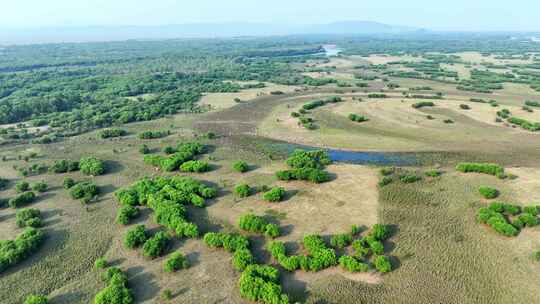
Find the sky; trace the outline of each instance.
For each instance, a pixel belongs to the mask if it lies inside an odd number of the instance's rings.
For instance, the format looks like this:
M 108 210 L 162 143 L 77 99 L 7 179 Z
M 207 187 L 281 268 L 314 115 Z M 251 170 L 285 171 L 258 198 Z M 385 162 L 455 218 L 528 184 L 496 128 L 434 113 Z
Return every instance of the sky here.
M 403 0 L 396 1 L 384 0 L 275 0 L 268 1 L 252 0 L 22 0 L 4 0 L 0 12 L 0 28 L 73 27 L 86 26 L 157 25 L 194 23 L 247 22 L 300 24 L 316 24 L 350 20 L 360 20 L 375 21 L 395 25 L 411 26 L 437 30 L 513 30 L 540 31 L 540 19 L 538 15 L 540 8 L 540 1 L 536 0 Z

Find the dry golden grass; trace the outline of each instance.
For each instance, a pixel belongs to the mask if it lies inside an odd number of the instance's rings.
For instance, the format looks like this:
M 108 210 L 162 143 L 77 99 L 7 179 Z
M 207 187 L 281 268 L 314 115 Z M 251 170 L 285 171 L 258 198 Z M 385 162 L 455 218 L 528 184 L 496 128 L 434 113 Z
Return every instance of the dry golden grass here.
M 232 107 L 238 103 L 234 101 L 237 97 L 243 102 L 248 102 L 260 96 L 267 95 L 274 91 L 281 91 L 287 93 L 293 92 L 297 87 L 267 83 L 267 86 L 263 88 L 246 89 L 239 92 L 233 93 L 208 93 L 204 95 L 200 103 L 202 105 L 210 106 L 214 110 L 224 109 Z

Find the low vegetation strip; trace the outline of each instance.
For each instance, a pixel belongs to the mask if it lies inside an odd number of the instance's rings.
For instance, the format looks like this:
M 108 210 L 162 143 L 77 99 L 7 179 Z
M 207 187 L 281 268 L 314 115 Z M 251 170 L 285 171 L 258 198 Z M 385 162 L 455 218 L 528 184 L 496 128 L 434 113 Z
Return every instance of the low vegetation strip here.
M 42 243 L 46 235 L 41 231 L 35 228 L 27 228 L 13 240 L 4 240 L 0 241 L 0 273 L 7 269 L 10 266 L 16 265 L 36 251 Z
M 497 164 L 489 163 L 460 163 L 456 166 L 456 170 L 460 172 L 467 173 L 473 172 L 476 173 L 482 173 L 496 176 L 500 178 L 505 178 L 505 172 L 503 167 Z

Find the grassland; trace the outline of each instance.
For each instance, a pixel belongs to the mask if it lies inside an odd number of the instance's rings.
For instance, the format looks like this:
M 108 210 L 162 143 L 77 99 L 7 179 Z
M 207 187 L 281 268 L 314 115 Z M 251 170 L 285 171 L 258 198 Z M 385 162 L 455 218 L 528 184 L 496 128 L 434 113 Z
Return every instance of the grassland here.
M 0 165 L 0 176 L 10 180 L 11 185 L 22 178 L 13 167 L 39 163 L 49 164 L 58 159 L 76 160 L 89 155 L 105 160 L 109 169 L 104 176 L 88 177 L 73 173 L 59 175 L 45 174 L 25 178 L 31 182 L 46 180 L 52 188 L 29 207 L 41 209 L 44 216 L 45 244 L 36 254 L 0 275 L 0 303 L 18 304 L 30 293 L 48 294 L 52 304 L 89 303 L 104 285 L 93 265 L 95 260 L 103 256 L 114 265 L 126 270 L 137 303 L 161 303 L 160 293 L 168 288 L 173 293 L 172 303 L 248 303 L 240 297 L 237 284 L 240 273 L 232 267 L 230 253 L 209 248 L 199 239 L 175 240 L 170 251 L 179 250 L 185 254 L 191 266 L 177 274 L 164 273 L 163 264 L 166 257 L 148 261 L 139 251 L 127 250 L 121 241 L 128 228 L 114 223 L 118 205 L 113 192 L 146 176 L 173 175 L 177 173 L 163 173 L 143 164 L 139 147 L 146 143 L 154 154 L 183 141 L 197 140 L 209 146 L 209 152 L 201 158 L 212 165 L 212 171 L 202 174 L 187 174 L 217 187 L 219 196 L 204 209 L 188 208 L 188 216 L 203 231 L 236 231 L 237 220 L 245 213 L 252 212 L 280 225 L 283 235 L 277 239 L 286 242 L 297 254 L 302 252 L 299 242 L 304 235 L 314 233 L 326 237 L 348 231 L 353 224 L 366 228 L 378 222 L 390 225 L 393 232 L 386 249 L 391 253 L 394 271 L 383 275 L 374 272 L 350 274 L 335 266 L 317 273 L 282 271 L 282 286 L 293 302 L 319 303 L 536 303 L 540 277 L 540 264 L 531 257 L 540 247 L 540 228 L 526 229 L 516 238 L 504 238 L 475 220 L 476 209 L 489 203 L 478 194 L 478 187 L 488 185 L 499 189 L 502 200 L 526 206 L 540 203 L 539 135 L 495 122 L 496 110 L 507 108 L 520 117 L 540 122 L 540 111 L 526 112 L 521 107 L 525 99 L 537 100 L 540 95 L 524 85 L 511 84 L 493 94 L 470 93 L 456 90 L 455 85 L 427 80 L 391 78 L 386 82 L 379 80 L 368 81 L 369 88 L 338 88 L 335 84 L 304 90 L 299 87 L 268 84 L 265 88 L 244 90 L 238 93 L 208 93 L 200 102 L 211 110 L 202 114 L 180 114 L 156 120 L 125 125 L 128 136 L 112 139 L 98 139 L 97 131 L 75 136 L 50 145 L 23 144 L 0 147 L 0 155 L 8 157 Z M 327 167 L 332 180 L 319 185 L 300 181 L 284 182 L 276 180 L 275 171 L 285 169 L 284 158 L 288 144 L 303 144 L 318 147 L 364 151 L 431 153 L 440 159 L 432 161 L 443 173 L 441 177 L 424 177 L 423 172 L 433 167 L 422 164 L 407 169 L 422 175 L 422 181 L 408 184 L 397 181 L 379 188 L 379 166 L 336 163 Z M 353 56 L 306 64 L 318 67 L 336 67 L 329 77 L 352 81 L 358 64 L 382 64 L 398 60 L 421 60 L 417 57 Z M 502 180 L 488 175 L 456 173 L 453 163 L 478 159 L 502 162 L 518 178 Z M 103 191 L 98 200 L 87 206 L 71 199 L 61 185 L 65 176 L 94 181 Z M 260 192 L 241 199 L 233 193 L 234 186 L 244 182 L 253 187 L 282 186 L 288 191 L 282 203 L 270 203 L 263 200 Z M 326 105 L 310 112 L 317 126 L 315 130 L 306 130 L 289 114 L 308 102 L 338 95 L 344 102 Z M 434 100 L 436 107 L 415 109 L 411 105 L 420 100 L 405 98 L 401 93 L 418 86 L 431 86 L 434 92 L 444 92 L 444 100 Z M 0 209 L 0 234 L 4 240 L 13 238 L 22 230 L 15 225 L 15 209 Z M 274 263 L 265 249 L 265 238 L 247 233 L 252 241 L 255 258 L 259 263 Z M 136 135 L 144 130 L 171 130 L 172 134 L 161 139 L 141 140 Z M 160 230 L 149 209 L 144 209 L 141 217 L 131 224 L 145 224 L 154 232 Z M 238 160 L 248 161 L 251 170 L 242 174 L 232 170 L 232 163 Z M 470 102 L 470 98 L 496 99 L 500 106 Z M 358 124 L 347 117 L 351 113 L 366 115 L 369 120 Z M 390 98 L 368 98 L 367 93 L 382 91 Z M 10 198 L 16 193 L 12 187 L 0 193 L 0 198 Z M 16 157 L 36 152 L 38 157 L 26 162 Z M 482 60 L 468 53 L 459 55 L 465 60 Z M 468 75 L 467 67 L 454 66 L 462 76 Z M 401 87 L 390 91 L 385 85 L 391 81 Z M 216 133 L 215 140 L 203 137 L 208 132 Z M 459 104 L 469 104 L 470 110 L 460 109 Z M 268 94 L 277 90 L 284 91 L 283 95 Z

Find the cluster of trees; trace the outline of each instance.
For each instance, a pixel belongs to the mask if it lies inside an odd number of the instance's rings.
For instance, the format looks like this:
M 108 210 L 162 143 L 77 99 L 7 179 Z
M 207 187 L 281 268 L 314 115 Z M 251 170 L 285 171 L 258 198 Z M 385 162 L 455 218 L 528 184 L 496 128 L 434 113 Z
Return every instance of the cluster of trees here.
M 251 232 L 263 234 L 269 237 L 274 238 L 280 236 L 280 230 L 278 224 L 270 223 L 262 217 L 250 213 L 245 215 L 239 218 L 238 224 L 240 229 Z
M 323 100 L 318 100 L 312 101 L 303 105 L 302 108 L 303 109 L 307 111 L 312 110 L 325 105 L 327 104 L 334 103 L 342 102 L 343 101 L 341 97 L 337 96 L 333 96 Z
M 115 128 L 110 128 L 112 129 L 107 129 L 101 130 L 98 134 L 99 137 L 103 139 L 118 137 L 121 137 L 127 135 L 127 131 L 123 129 Z
M 100 191 L 98 186 L 94 182 L 88 181 L 76 182 L 71 179 L 65 179 L 64 182 L 65 187 L 68 187 L 70 196 L 75 200 L 79 200 L 80 199 L 83 204 L 87 204 L 91 202 L 95 197 L 99 195 Z
M 21 228 L 28 227 L 38 228 L 42 225 L 42 221 L 41 214 L 40 210 L 31 208 L 27 208 L 29 209 L 23 209 L 17 210 L 16 215 L 16 222 L 17 226 Z
M 250 246 L 249 240 L 245 237 L 234 233 L 206 233 L 203 239 L 208 246 L 215 248 L 223 248 L 229 252 L 233 253 L 233 264 L 237 270 L 242 271 L 242 273 L 239 281 L 240 293 L 242 297 L 252 301 L 255 301 L 267 304 L 289 304 L 288 297 L 282 293 L 282 289 L 279 283 L 279 271 L 274 267 L 263 265 L 257 265 L 249 248 Z
M 241 296 L 252 301 L 256 301 L 267 304 L 288 304 L 289 302 L 288 296 L 282 293 L 282 289 L 279 283 L 279 271 L 274 267 L 263 265 L 249 265 L 241 275 L 239 283 Z
M 271 242 L 267 247 L 272 257 L 284 268 L 289 271 L 294 271 L 300 269 L 307 271 L 318 271 L 338 264 L 347 271 L 356 272 L 369 270 L 371 264 L 368 259 L 373 254 L 373 267 L 383 273 L 391 270 L 391 264 L 388 257 L 384 256 L 384 246 L 382 242 L 386 240 L 390 235 L 390 231 L 387 225 L 377 224 L 372 227 L 368 235 L 359 239 L 354 238 L 360 234 L 360 229 L 356 226 L 352 227 L 351 232 L 332 236 L 331 241 L 332 247 L 342 249 L 352 245 L 355 254 L 353 256 L 343 255 L 338 259 L 335 250 L 327 247 L 322 237 L 315 235 L 309 235 L 303 238 L 303 247 L 309 255 L 294 255 L 288 256 L 286 253 L 285 243 L 277 241 Z
M 526 130 L 533 131 L 533 132 L 540 131 L 540 122 L 531 122 L 525 119 L 520 118 L 516 117 L 508 117 L 507 121 L 512 124 L 517 125 Z
M 413 183 L 422 180 L 422 177 L 413 173 L 407 173 L 400 175 L 400 177 L 399 178 L 401 182 L 406 183 Z
M 254 264 L 254 258 L 249 248 L 250 244 L 249 240 L 245 237 L 241 235 L 234 233 L 206 233 L 203 239 L 206 245 L 215 248 L 223 248 L 229 252 L 233 253 L 233 264 L 237 270 L 242 271 L 249 265 Z
M 103 280 L 107 283 L 107 287 L 103 289 L 97 294 L 94 299 L 94 304 L 134 304 L 134 298 L 131 290 L 129 289 L 127 275 L 118 268 L 112 267 L 107 269 L 103 276 Z
M 436 105 L 432 102 L 428 101 L 421 101 L 423 102 L 419 102 L 412 104 L 413 109 L 414 108 L 417 109 L 424 107 L 432 107 Z
M 519 206 L 500 202 L 493 202 L 487 207 L 483 207 L 478 210 L 477 216 L 477 220 L 481 223 L 489 225 L 492 228 L 499 233 L 510 237 L 517 236 L 522 228 L 527 227 L 532 227 L 537 226 L 540 222 L 537 216 L 540 212 L 540 206 L 530 206 L 523 208 Z
M 163 131 L 152 131 L 148 130 L 150 131 L 145 131 L 141 133 L 138 134 L 138 138 L 141 139 L 152 139 L 163 138 L 171 134 L 169 130 Z
M 327 152 L 320 150 L 315 151 L 295 150 L 291 156 L 286 161 L 287 165 L 292 169 L 275 172 L 278 180 L 307 180 L 316 183 L 321 183 L 330 180 L 330 176 L 324 169 L 331 161 Z
M 14 265 L 20 262 L 36 251 L 43 241 L 45 236 L 43 232 L 35 228 L 31 227 L 27 228 L 13 240 L 0 240 L 0 273 L 2 272 L 10 266 Z
M 487 186 L 480 186 L 479 188 L 479 192 L 484 198 L 489 199 L 493 199 L 499 196 L 499 192 L 497 189 Z
M 101 160 L 94 157 L 88 157 L 84 158 L 81 158 L 80 162 L 79 163 L 79 167 L 81 172 L 86 175 L 97 176 L 104 174 L 106 171 L 106 167 L 105 163 Z
M 189 237 L 193 238 L 198 236 L 198 229 L 195 224 L 187 221 L 185 205 L 190 204 L 199 207 L 204 207 L 206 199 L 214 198 L 217 194 L 217 190 L 198 181 L 189 177 L 176 176 L 171 178 L 161 177 L 157 177 L 154 179 L 145 178 L 137 182 L 130 187 L 119 190 L 115 194 L 118 200 L 122 206 L 133 206 L 146 205 L 154 211 L 154 217 L 156 222 L 175 232 L 178 237 Z
M 10 199 L 9 198 L 8 205 L 12 208 L 18 208 L 25 205 L 32 203 L 35 200 L 36 196 L 34 192 L 28 191 L 30 192 L 25 192 L 14 197 Z
M 64 173 L 77 171 L 80 169 L 78 161 L 64 160 L 56 160 L 53 165 L 49 167 L 49 171 L 53 173 L 59 174 Z
M 33 176 L 43 174 L 47 172 L 48 168 L 46 165 L 42 164 L 33 164 L 27 167 L 18 167 L 16 168 L 19 173 L 20 174 L 24 177 Z
M 170 156 L 166 157 L 158 155 L 144 155 L 144 162 L 150 165 L 161 168 L 164 171 L 169 172 L 174 171 L 179 169 L 185 172 L 203 172 L 209 170 L 209 163 L 194 160 L 195 157 L 205 152 L 205 146 L 196 142 L 191 142 L 187 143 L 180 143 Z M 183 164 L 187 163 L 187 165 Z
M 496 176 L 500 178 L 506 178 L 505 172 L 503 167 L 497 164 L 489 163 L 460 163 L 456 166 L 456 170 L 460 172 L 467 173 L 473 172 L 478 173 L 482 173 Z
M 352 113 L 348 115 L 348 117 L 351 121 L 358 122 L 364 122 L 369 120 L 366 116 L 362 115 L 359 115 L 357 114 Z

